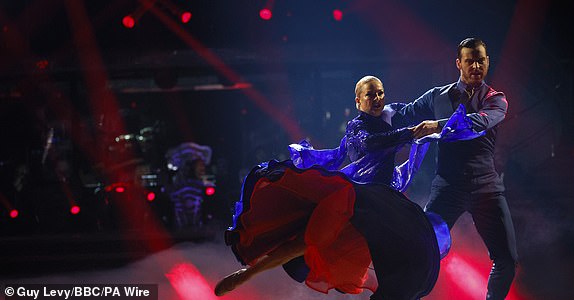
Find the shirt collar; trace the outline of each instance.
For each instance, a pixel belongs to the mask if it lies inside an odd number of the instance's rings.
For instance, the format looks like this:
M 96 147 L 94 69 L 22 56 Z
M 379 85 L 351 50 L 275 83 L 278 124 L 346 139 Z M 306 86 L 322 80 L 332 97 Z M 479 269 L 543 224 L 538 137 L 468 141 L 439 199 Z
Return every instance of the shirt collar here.
M 466 83 L 462 82 L 460 78 L 459 78 L 456 84 L 457 89 L 462 92 L 466 90 L 467 90 L 468 85 Z M 482 88 L 485 84 L 484 80 L 483 80 L 478 88 L 475 88 L 475 90 L 478 90 Z

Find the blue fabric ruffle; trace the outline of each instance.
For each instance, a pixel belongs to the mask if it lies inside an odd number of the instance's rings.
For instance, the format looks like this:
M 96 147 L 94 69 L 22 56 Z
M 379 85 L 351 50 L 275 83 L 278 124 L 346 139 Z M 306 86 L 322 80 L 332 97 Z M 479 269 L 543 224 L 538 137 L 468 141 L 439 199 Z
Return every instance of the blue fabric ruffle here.
M 409 159 L 399 166 L 395 167 L 391 186 L 398 191 L 403 192 L 407 189 L 413 175 L 419 168 L 428 149 L 428 142 L 437 141 L 448 142 L 473 139 L 484 135 L 486 131 L 476 132 L 472 127 L 472 121 L 466 115 L 466 110 L 462 104 L 458 108 L 448 120 L 440 133 L 430 135 L 414 141 L 409 154 Z M 338 170 L 346 157 L 346 139 L 344 136 L 340 143 L 339 147 L 332 149 L 314 149 L 312 145 L 306 141 L 289 145 L 290 154 L 294 165 L 298 168 L 305 169 L 317 165 L 329 170 Z M 366 167 L 374 162 L 376 155 L 370 157 L 363 157 L 369 159 L 360 159 L 350 163 L 339 170 L 358 183 L 363 183 L 370 182 L 374 174 L 373 168 Z M 362 170 L 361 174 L 357 174 L 356 170 Z

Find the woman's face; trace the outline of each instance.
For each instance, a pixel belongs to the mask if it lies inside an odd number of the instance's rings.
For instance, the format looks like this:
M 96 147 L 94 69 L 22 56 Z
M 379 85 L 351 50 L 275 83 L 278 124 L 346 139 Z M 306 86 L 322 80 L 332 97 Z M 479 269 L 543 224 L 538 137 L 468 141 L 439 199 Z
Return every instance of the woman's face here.
M 359 110 L 373 116 L 377 117 L 381 116 L 384 105 L 384 91 L 382 82 L 373 80 L 375 81 L 369 81 L 362 85 L 359 95 L 355 98 Z

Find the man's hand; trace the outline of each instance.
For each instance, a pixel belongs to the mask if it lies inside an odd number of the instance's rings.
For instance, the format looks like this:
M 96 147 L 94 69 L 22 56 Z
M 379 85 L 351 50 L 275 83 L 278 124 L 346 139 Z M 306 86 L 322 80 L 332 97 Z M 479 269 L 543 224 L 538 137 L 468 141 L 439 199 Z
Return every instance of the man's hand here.
M 439 126 L 438 121 L 430 120 L 426 120 L 415 126 L 408 128 L 413 132 L 413 136 L 415 139 L 419 139 L 423 137 L 434 133 L 439 133 L 443 129 Z

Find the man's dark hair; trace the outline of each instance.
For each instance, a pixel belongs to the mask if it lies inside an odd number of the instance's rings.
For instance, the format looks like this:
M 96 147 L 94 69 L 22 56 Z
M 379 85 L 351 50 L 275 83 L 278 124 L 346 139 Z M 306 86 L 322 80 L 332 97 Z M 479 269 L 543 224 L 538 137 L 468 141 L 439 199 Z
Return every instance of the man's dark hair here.
M 469 48 L 474 49 L 479 46 L 481 45 L 485 48 L 485 52 L 487 50 L 487 46 L 486 46 L 485 42 L 478 38 L 467 38 L 460 42 L 460 43 L 457 49 L 457 56 L 460 60 L 461 56 L 461 52 L 462 48 Z

